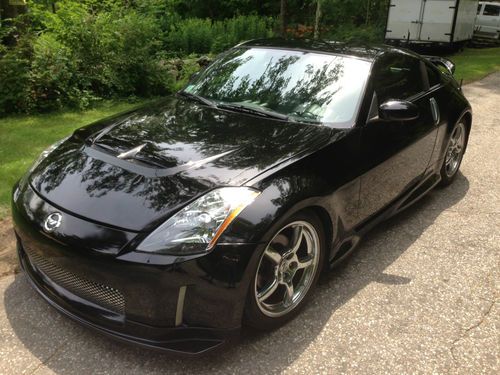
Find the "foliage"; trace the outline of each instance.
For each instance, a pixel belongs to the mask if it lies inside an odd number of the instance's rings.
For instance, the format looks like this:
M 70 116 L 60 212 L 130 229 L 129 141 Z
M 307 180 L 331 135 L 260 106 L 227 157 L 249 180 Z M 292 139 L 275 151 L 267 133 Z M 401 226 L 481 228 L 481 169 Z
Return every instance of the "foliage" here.
M 323 34 L 323 39 L 328 40 L 342 41 L 343 42 L 365 44 L 376 43 L 380 43 L 384 36 L 384 27 L 373 25 L 367 25 L 357 26 L 346 24 L 341 27 L 333 28 L 326 30 Z
M 195 54 L 219 53 L 244 40 L 274 36 L 280 28 L 277 23 L 281 2 L 273 0 L 27 0 L 27 7 L 9 7 L 8 12 L 0 6 L 0 81 L 0 115 L 18 112 L 44 112 L 68 106 L 79 108 L 85 108 L 102 99 L 124 97 L 147 97 L 167 94 L 180 87 L 198 67 L 196 59 L 189 57 L 180 64 L 172 64 L 173 60 Z M 312 37 L 317 4 L 321 1 L 320 37 L 326 39 L 376 41 L 381 40 L 389 0 L 283 0 L 286 4 L 284 15 L 290 36 Z
M 192 18 L 184 20 L 178 23 L 168 35 L 167 46 L 172 50 L 183 54 L 197 53 L 220 52 L 236 44 L 241 41 L 259 38 L 269 37 L 273 35 L 274 19 L 256 16 L 238 16 L 233 18 L 222 21 L 217 21 L 213 22 L 209 19 L 202 19 Z
M 182 59 L 174 59 L 169 61 L 171 68 L 174 73 L 176 80 L 174 87 L 175 91 L 182 89 L 187 83 L 193 74 L 194 74 L 200 70 L 199 60 L 196 55 L 191 55 L 186 58 Z
M 24 38 L 18 41 L 16 48 L 11 48 L 3 46 L 0 50 L 0 115 L 10 112 L 24 112 L 30 110 L 29 93 L 29 76 L 30 60 L 32 53 L 31 42 L 28 38 Z
M 95 101 L 104 98 L 135 96 L 147 97 L 165 94 L 171 92 L 173 85 L 172 77 L 162 60 L 160 52 L 162 47 L 161 32 L 155 18 L 140 14 L 134 9 L 125 10 L 114 6 L 112 0 L 99 5 L 107 4 L 106 11 L 95 12 L 95 1 L 79 2 L 67 0 L 59 2 L 56 13 L 46 10 L 40 5 L 34 7 L 31 16 L 37 22 L 32 22 L 32 26 L 41 29 L 25 33 L 31 37 L 25 48 L 20 42 L 13 47 L 5 47 L 0 60 L 0 76 L 2 83 L 0 94 L 0 113 L 54 110 L 66 106 L 85 108 Z
M 202 19 L 192 18 L 181 21 L 169 34 L 167 38 L 167 46 L 171 49 L 178 52 L 186 53 L 186 54 L 194 52 L 203 53 L 207 53 L 211 50 L 212 36 L 212 22 L 208 19 Z
M 274 34 L 273 30 L 275 29 L 275 20 L 269 17 L 249 16 L 239 16 L 223 21 L 215 22 L 213 26 L 213 42 L 211 50 L 212 52 L 217 53 L 221 52 L 237 44 L 242 41 L 260 38 L 265 38 L 272 37 Z
M 31 70 L 29 75 L 30 81 L 30 99 L 34 109 L 41 111 L 51 110 L 60 108 L 65 104 L 79 104 L 82 93 L 73 78 L 73 73 L 76 69 L 76 64 L 71 55 L 71 50 L 56 39 L 50 33 L 43 34 L 34 41 L 33 50 L 33 57 L 31 63 Z

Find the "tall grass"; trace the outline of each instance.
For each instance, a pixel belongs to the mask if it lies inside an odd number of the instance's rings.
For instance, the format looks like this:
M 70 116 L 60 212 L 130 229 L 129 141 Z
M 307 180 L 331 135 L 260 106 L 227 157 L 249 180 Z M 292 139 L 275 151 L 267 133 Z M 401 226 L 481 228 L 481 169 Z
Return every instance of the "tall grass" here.
M 273 18 L 252 15 L 250 16 L 240 16 L 220 21 L 212 21 L 209 19 L 204 19 L 194 18 L 182 20 L 168 33 L 167 42 L 168 49 L 183 54 L 197 53 L 202 54 L 211 52 L 216 53 L 220 52 L 242 41 L 250 39 L 272 37 L 274 33 L 275 22 Z

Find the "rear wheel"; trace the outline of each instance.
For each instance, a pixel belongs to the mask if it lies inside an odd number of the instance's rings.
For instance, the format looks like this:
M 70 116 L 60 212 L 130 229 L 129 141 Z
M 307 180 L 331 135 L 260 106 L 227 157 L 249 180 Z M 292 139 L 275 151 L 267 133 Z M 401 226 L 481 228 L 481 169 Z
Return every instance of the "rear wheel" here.
M 278 327 L 295 316 L 304 305 L 317 282 L 323 264 L 324 254 L 324 232 L 320 221 L 313 213 L 305 212 L 295 216 L 282 226 L 267 245 L 261 256 L 248 294 L 245 312 L 245 323 L 257 329 L 266 330 Z
M 441 170 L 441 186 L 447 186 L 453 182 L 459 170 L 465 150 L 467 134 L 465 123 L 462 121 L 457 124 L 453 130 L 447 147 L 443 164 Z

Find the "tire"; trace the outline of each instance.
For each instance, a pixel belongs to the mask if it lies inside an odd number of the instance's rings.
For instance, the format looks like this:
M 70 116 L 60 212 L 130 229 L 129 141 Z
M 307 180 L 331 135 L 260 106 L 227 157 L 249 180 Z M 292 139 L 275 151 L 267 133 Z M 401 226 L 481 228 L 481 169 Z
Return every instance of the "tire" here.
M 279 327 L 296 316 L 306 303 L 316 285 L 324 264 L 325 252 L 325 237 L 323 225 L 317 216 L 311 212 L 305 211 L 295 215 L 284 223 L 266 246 L 260 258 L 252 279 L 247 298 L 244 315 L 244 324 L 259 330 L 271 330 Z
M 465 150 L 468 135 L 466 126 L 464 120 L 461 120 L 453 129 L 446 148 L 444 160 L 440 171 L 441 179 L 440 186 L 443 187 L 450 185 L 455 179 L 459 171 Z

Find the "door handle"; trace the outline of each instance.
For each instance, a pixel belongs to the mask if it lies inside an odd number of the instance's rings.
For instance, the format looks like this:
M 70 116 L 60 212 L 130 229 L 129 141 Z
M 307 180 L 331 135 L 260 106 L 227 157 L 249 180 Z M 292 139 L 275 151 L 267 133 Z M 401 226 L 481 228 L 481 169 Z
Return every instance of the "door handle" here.
M 440 122 L 440 112 L 438 104 L 434 97 L 430 99 L 431 110 L 434 122 L 434 126 L 435 124 L 437 126 Z

